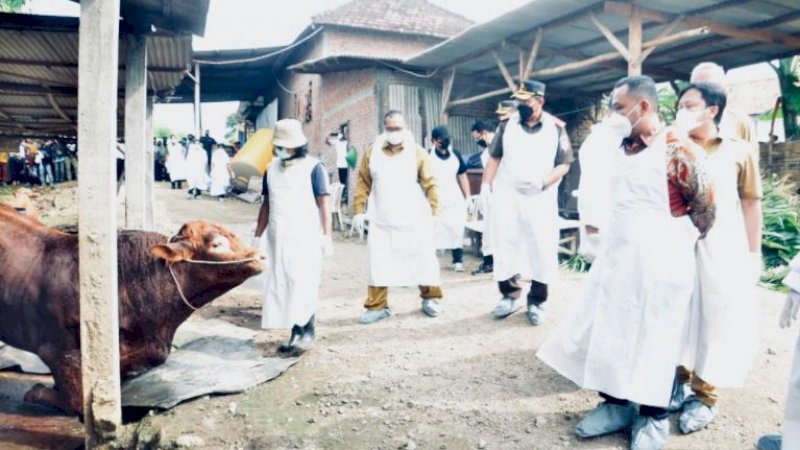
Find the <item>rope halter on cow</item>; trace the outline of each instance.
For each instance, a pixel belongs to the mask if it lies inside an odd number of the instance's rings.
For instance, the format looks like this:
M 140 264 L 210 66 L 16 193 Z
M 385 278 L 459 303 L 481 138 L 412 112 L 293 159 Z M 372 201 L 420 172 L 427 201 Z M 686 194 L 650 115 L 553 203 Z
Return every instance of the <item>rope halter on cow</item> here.
M 210 265 L 217 266 L 241 264 L 262 260 L 260 255 L 249 258 L 226 261 L 216 261 L 200 260 L 186 259 L 177 262 L 183 262 L 200 265 Z M 193 311 L 201 309 L 191 304 L 185 295 L 177 278 L 174 271 L 173 266 L 174 263 L 166 262 L 167 266 L 178 291 L 180 297 L 184 304 Z M 168 241 L 168 243 L 172 243 L 176 236 L 171 237 Z

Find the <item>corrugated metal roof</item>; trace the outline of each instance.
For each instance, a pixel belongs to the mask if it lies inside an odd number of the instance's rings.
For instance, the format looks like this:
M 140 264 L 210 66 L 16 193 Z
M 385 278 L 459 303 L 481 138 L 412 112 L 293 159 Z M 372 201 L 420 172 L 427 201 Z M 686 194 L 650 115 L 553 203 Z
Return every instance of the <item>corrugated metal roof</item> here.
M 333 55 L 305 61 L 287 67 L 287 69 L 300 73 L 315 73 L 319 74 L 324 73 L 359 69 L 367 67 L 373 67 L 378 66 L 387 67 L 396 66 L 402 63 L 401 59 L 376 57 L 360 55 Z
M 489 22 L 473 26 L 460 34 L 404 61 L 406 65 L 421 70 L 429 70 L 457 65 L 459 74 L 493 80 L 498 87 L 506 86 L 493 55 L 485 52 L 495 49 L 514 77 L 518 77 L 520 51 L 530 51 L 536 29 L 541 26 L 545 29 L 541 48 L 532 77 L 543 79 L 550 88 L 566 92 L 607 90 L 610 82 L 626 74 L 627 64 L 621 56 L 614 61 L 561 74 L 537 77 L 536 72 L 612 52 L 613 48 L 587 15 L 591 12 L 626 44 L 628 18 L 606 10 L 605 0 L 535 0 Z M 774 43 L 759 42 L 715 34 L 713 28 L 710 34 L 697 36 L 673 43 L 659 46 L 644 62 L 643 72 L 659 80 L 675 79 L 680 75 L 686 76 L 697 62 L 711 60 L 730 68 L 800 53 L 800 49 Z M 731 26 L 791 36 L 800 37 L 800 4 L 795 0 L 636 0 L 631 3 L 670 14 L 698 17 Z M 645 20 L 643 26 L 644 42 L 654 39 L 666 28 L 666 24 Z M 682 22 L 672 33 L 693 29 Z
M 74 18 L 5 14 L 0 14 L 0 134 L 10 127 L 19 130 L 17 125 L 32 120 L 42 122 L 52 118 L 64 121 L 51 103 L 55 102 L 72 120 L 73 126 L 77 105 L 78 65 L 78 19 Z M 148 88 L 158 93 L 168 92 L 179 85 L 192 62 L 192 44 L 190 35 L 165 35 L 159 33 L 148 36 Z M 124 66 L 126 46 L 124 26 L 120 43 L 120 68 L 118 81 L 120 92 L 124 91 Z M 52 100 L 47 97 L 52 94 Z

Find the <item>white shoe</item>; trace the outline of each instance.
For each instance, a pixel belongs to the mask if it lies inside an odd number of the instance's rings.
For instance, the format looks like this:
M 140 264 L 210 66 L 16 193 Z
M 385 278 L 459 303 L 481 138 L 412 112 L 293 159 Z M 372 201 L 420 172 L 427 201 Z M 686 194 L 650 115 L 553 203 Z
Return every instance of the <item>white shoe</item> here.
M 388 307 L 381 310 L 366 310 L 363 314 L 360 320 L 360 324 L 371 324 L 390 317 L 392 314 L 392 310 Z
M 631 434 L 631 450 L 661 450 L 669 437 L 670 429 L 670 423 L 668 418 L 658 419 L 652 417 L 640 416 L 635 421 Z
M 430 299 L 423 299 L 421 309 L 424 314 L 430 317 L 438 317 L 442 312 L 441 306 L 438 301 Z
M 613 433 L 623 430 L 629 427 L 633 424 L 637 414 L 637 409 L 633 404 L 629 403 L 625 405 L 617 405 L 606 402 L 602 402 L 577 425 L 575 432 L 578 437 L 585 438 L 595 437 Z
M 491 314 L 497 319 L 503 319 L 509 316 L 515 312 L 519 308 L 516 305 L 516 299 L 504 297 L 496 306 Z
M 526 316 L 529 322 L 532 326 L 536 326 L 540 325 L 543 320 L 544 314 L 544 310 L 541 306 L 532 305 L 528 305 Z
M 465 269 L 462 263 L 454 263 L 452 268 L 454 272 L 464 272 L 465 270 Z
M 717 408 L 707 406 L 695 397 L 686 400 L 684 411 L 680 416 L 679 421 L 679 426 L 683 434 L 687 434 L 701 430 L 707 427 L 713 420 L 717 412 Z

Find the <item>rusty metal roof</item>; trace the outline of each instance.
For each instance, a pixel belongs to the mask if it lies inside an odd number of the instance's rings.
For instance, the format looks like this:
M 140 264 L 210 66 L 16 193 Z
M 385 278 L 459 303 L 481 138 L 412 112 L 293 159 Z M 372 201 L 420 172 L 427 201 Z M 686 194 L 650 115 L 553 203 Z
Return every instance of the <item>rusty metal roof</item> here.
M 78 61 L 78 18 L 41 16 L 16 14 L 0 14 L 0 133 L 13 133 L 18 134 L 22 132 L 66 134 L 74 133 L 77 113 Z M 181 82 L 186 71 L 191 67 L 192 57 L 191 36 L 187 34 L 167 34 L 163 33 L 150 34 L 148 38 L 148 73 L 149 89 L 161 95 L 171 92 Z M 120 92 L 124 92 L 124 67 L 126 43 L 125 34 L 130 31 L 128 25 L 121 25 L 119 82 Z M 118 108 L 123 111 L 123 97 Z
M 362 29 L 444 38 L 448 38 L 457 34 L 473 24 L 473 22 L 451 11 L 446 10 L 425 0 L 353 0 L 341 6 L 322 13 L 312 18 L 312 24 L 317 25 L 334 25 Z
M 658 46 L 643 63 L 643 73 L 662 81 L 686 78 L 695 64 L 704 61 L 715 61 L 728 69 L 800 53 L 800 47 L 781 42 L 766 42 L 765 36 L 783 35 L 795 38 L 800 37 L 800 4 L 795 0 L 642 0 L 615 2 L 600 0 L 535 0 L 491 21 L 473 26 L 459 34 L 405 61 L 406 65 L 422 70 L 456 66 L 459 79 L 469 78 L 489 82 L 500 88 L 507 86 L 490 51 L 494 48 L 513 76 L 517 79 L 520 52 L 530 52 L 538 27 L 544 28 L 542 43 L 532 77 L 545 81 L 550 89 L 565 92 L 595 92 L 608 90 L 614 81 L 627 73 L 627 64 L 621 56 L 614 61 L 559 74 L 536 76 L 538 72 L 615 51 L 588 16 L 591 12 L 626 45 L 628 37 L 628 18 L 615 12 L 621 6 L 632 4 L 660 12 L 669 21 L 643 20 L 643 41 L 653 40 L 663 32 L 670 20 L 684 16 L 672 33 L 700 29 L 690 19 L 706 19 L 720 25 L 739 28 L 758 36 L 759 40 L 736 37 L 718 33 L 721 28 L 709 27 L 709 33 Z

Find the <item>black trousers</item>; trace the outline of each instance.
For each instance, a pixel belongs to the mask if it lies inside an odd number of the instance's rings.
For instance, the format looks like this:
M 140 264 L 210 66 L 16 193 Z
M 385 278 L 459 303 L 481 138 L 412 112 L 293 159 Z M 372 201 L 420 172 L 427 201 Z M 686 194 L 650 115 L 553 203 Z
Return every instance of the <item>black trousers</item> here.
M 452 260 L 453 264 L 459 263 L 463 263 L 463 251 L 462 247 L 457 249 L 453 249 L 451 250 L 452 256 Z
M 348 168 L 338 168 L 338 173 L 339 181 L 344 187 L 342 195 L 342 202 L 347 204 L 348 194 Z
M 668 411 L 664 408 L 645 405 L 640 405 L 639 411 L 640 415 L 660 420 L 668 417 L 669 415 Z M 600 397 L 606 402 L 615 405 L 624 406 L 628 404 L 628 400 L 619 399 L 604 393 L 599 392 Z
M 532 281 L 527 297 L 527 304 L 530 305 L 540 306 L 541 304 L 545 303 L 548 297 L 548 285 L 536 281 Z M 523 288 L 518 275 L 508 280 L 502 281 L 498 283 L 499 290 L 504 297 L 515 299 L 521 298 Z

